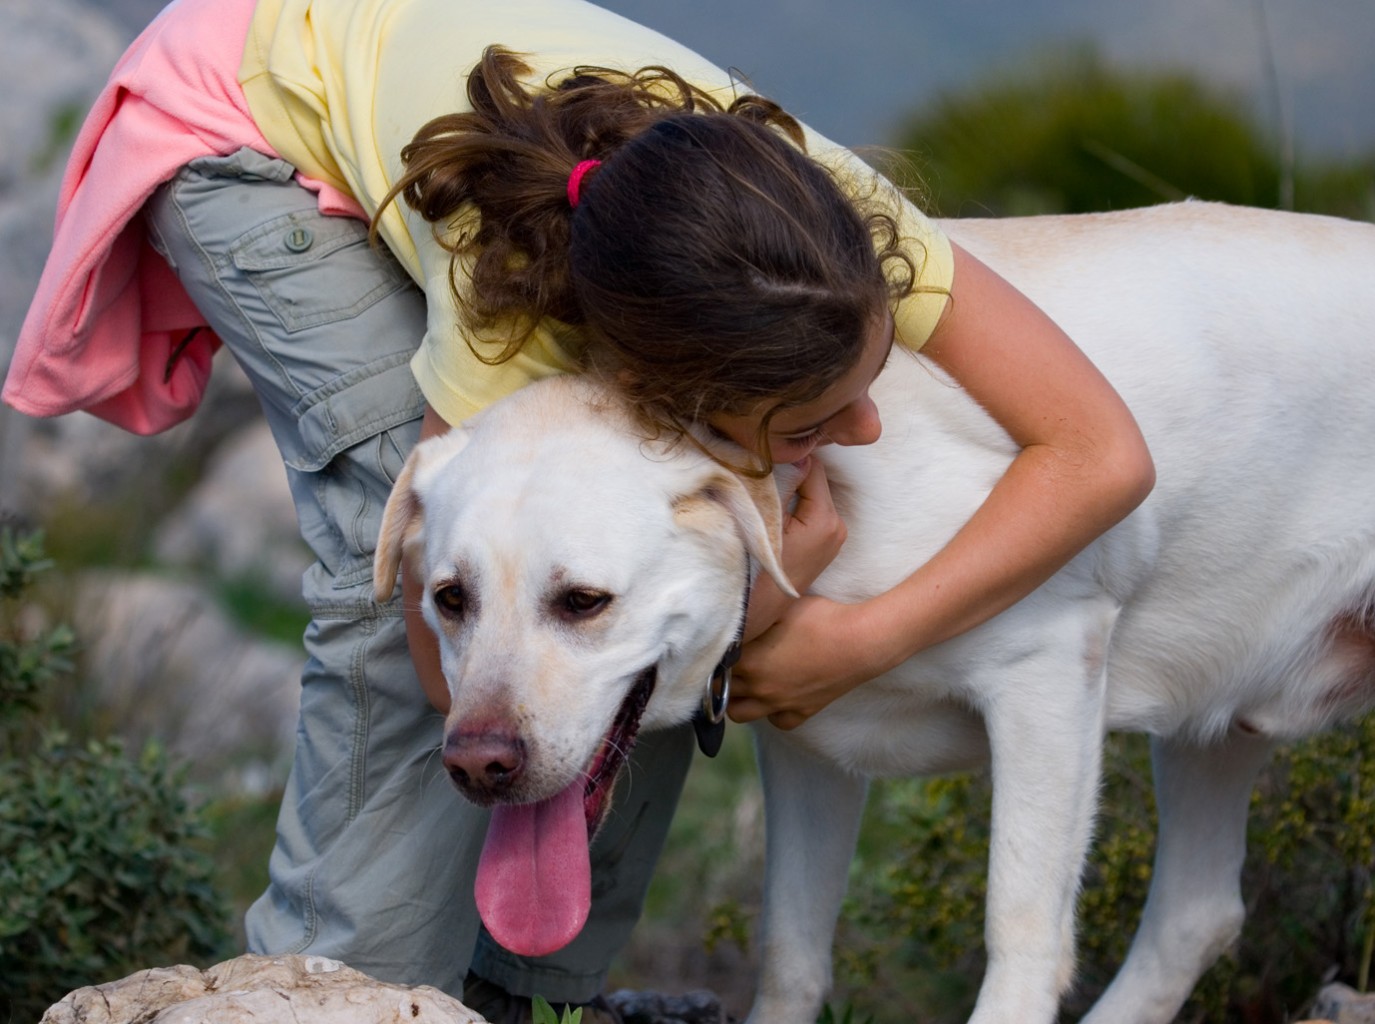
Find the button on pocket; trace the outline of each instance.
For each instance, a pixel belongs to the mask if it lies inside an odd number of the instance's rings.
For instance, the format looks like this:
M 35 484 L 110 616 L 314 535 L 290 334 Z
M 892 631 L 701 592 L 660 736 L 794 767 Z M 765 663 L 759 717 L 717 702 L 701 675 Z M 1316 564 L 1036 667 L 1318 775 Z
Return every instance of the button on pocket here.
M 296 227 L 286 234 L 285 245 L 288 250 L 294 253 L 302 253 L 310 249 L 314 238 L 313 234 L 309 229 L 302 227 Z

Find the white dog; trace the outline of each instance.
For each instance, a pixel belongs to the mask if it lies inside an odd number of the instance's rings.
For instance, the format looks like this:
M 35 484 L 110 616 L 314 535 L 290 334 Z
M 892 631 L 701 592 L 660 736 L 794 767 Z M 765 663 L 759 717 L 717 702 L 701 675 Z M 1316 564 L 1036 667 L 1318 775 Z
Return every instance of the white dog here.
M 934 773 L 991 762 L 994 794 L 986 934 L 989 964 L 973 1018 L 979 1024 L 1048 1024 L 1072 975 L 1074 898 L 1093 824 L 1104 729 L 1144 731 L 1153 735 L 1161 831 L 1150 897 L 1127 962 L 1089 1017 L 1093 1024 L 1170 1021 L 1200 974 L 1238 933 L 1244 912 L 1239 887 L 1249 792 L 1258 769 L 1276 742 L 1310 733 L 1375 703 L 1375 226 L 1190 203 L 1111 215 L 945 223 L 950 235 L 1037 301 L 1086 350 L 1135 410 L 1157 463 L 1158 484 L 1147 502 L 1033 594 L 980 628 L 933 648 L 848 695 L 792 733 L 759 730 L 768 830 L 762 974 L 751 1022 L 787 1024 L 813 1020 L 830 982 L 830 944 L 869 776 Z M 584 885 L 586 832 L 602 814 L 609 779 L 634 732 L 689 720 L 739 626 L 749 558 L 778 579 L 779 502 L 773 489 L 734 475 L 687 444 L 668 451 L 641 438 L 616 400 L 584 381 L 566 378 L 528 387 L 459 430 L 418 447 L 390 502 L 376 561 L 379 594 L 390 594 L 404 544 L 422 544 L 426 618 L 439 635 L 451 696 L 445 763 L 469 797 L 514 808 L 494 819 L 493 853 L 511 853 L 521 836 L 545 835 L 561 861 L 539 867 L 528 849 L 478 885 L 487 921 L 522 912 L 499 891 L 552 894 Z M 964 393 L 919 356 L 893 358 L 874 388 L 885 428 L 875 446 L 821 450 L 850 539 L 813 591 L 855 602 L 891 587 L 940 547 L 975 509 L 1015 452 L 1010 440 Z

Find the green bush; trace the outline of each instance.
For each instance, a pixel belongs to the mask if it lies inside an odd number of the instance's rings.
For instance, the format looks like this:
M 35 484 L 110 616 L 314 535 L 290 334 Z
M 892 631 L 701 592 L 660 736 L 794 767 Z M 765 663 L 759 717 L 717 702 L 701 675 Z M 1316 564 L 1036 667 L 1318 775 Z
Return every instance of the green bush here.
M 36 710 L 43 687 L 71 668 L 69 656 L 74 647 L 74 636 L 69 628 L 61 626 L 26 637 L 8 619 L 5 627 L 0 629 L 0 729 L 13 728 L 21 718 L 26 718 Z M 43 557 L 41 538 L 35 534 L 16 537 L 10 529 L 0 529 L 0 600 L 8 612 L 38 574 L 50 567 L 51 563 Z
M 1286 170 L 1280 159 L 1281 147 L 1258 125 L 1244 101 L 1181 72 L 1124 70 L 1108 66 L 1089 51 L 989 78 L 970 89 L 938 99 L 915 114 L 900 133 L 896 146 L 915 155 L 914 167 L 895 171 L 929 197 L 928 206 L 946 216 L 998 216 L 1115 210 L 1193 198 L 1264 207 L 1284 207 L 1361 218 L 1372 216 L 1374 158 L 1349 166 L 1329 166 L 1300 157 Z
M 135 757 L 116 740 L 76 743 L 36 720 L 40 689 L 66 670 L 74 639 L 67 627 L 21 629 L 22 600 L 35 575 L 47 567 L 37 535 L 19 536 L 0 529 L 0 594 L 4 615 L 0 623 L 0 1021 L 30 1022 L 71 989 L 115 979 L 144 968 L 178 962 L 209 962 L 229 953 L 227 910 L 211 882 L 213 865 L 203 846 L 206 830 L 183 794 L 180 777 L 160 748 L 151 744 Z

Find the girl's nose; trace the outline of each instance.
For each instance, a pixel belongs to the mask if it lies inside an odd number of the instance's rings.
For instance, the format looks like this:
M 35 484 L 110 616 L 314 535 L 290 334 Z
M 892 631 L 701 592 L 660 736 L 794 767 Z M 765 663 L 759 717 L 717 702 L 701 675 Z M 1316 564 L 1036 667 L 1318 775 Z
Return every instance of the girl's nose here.
M 851 446 L 872 444 L 880 438 L 882 426 L 877 406 L 866 393 L 864 396 L 843 409 L 826 424 L 825 431 L 829 439 L 836 444 Z

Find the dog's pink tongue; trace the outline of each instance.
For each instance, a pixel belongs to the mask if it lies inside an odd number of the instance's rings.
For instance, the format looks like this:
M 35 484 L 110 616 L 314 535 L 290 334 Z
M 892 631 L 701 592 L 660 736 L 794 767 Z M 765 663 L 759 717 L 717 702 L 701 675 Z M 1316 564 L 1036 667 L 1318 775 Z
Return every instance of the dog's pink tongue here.
M 475 890 L 478 911 L 489 933 L 505 948 L 521 956 L 541 956 L 563 948 L 579 934 L 589 914 L 591 900 L 589 842 L 583 802 L 584 784 L 580 779 L 555 796 L 536 805 L 497 805 L 493 810 L 476 877 Z

